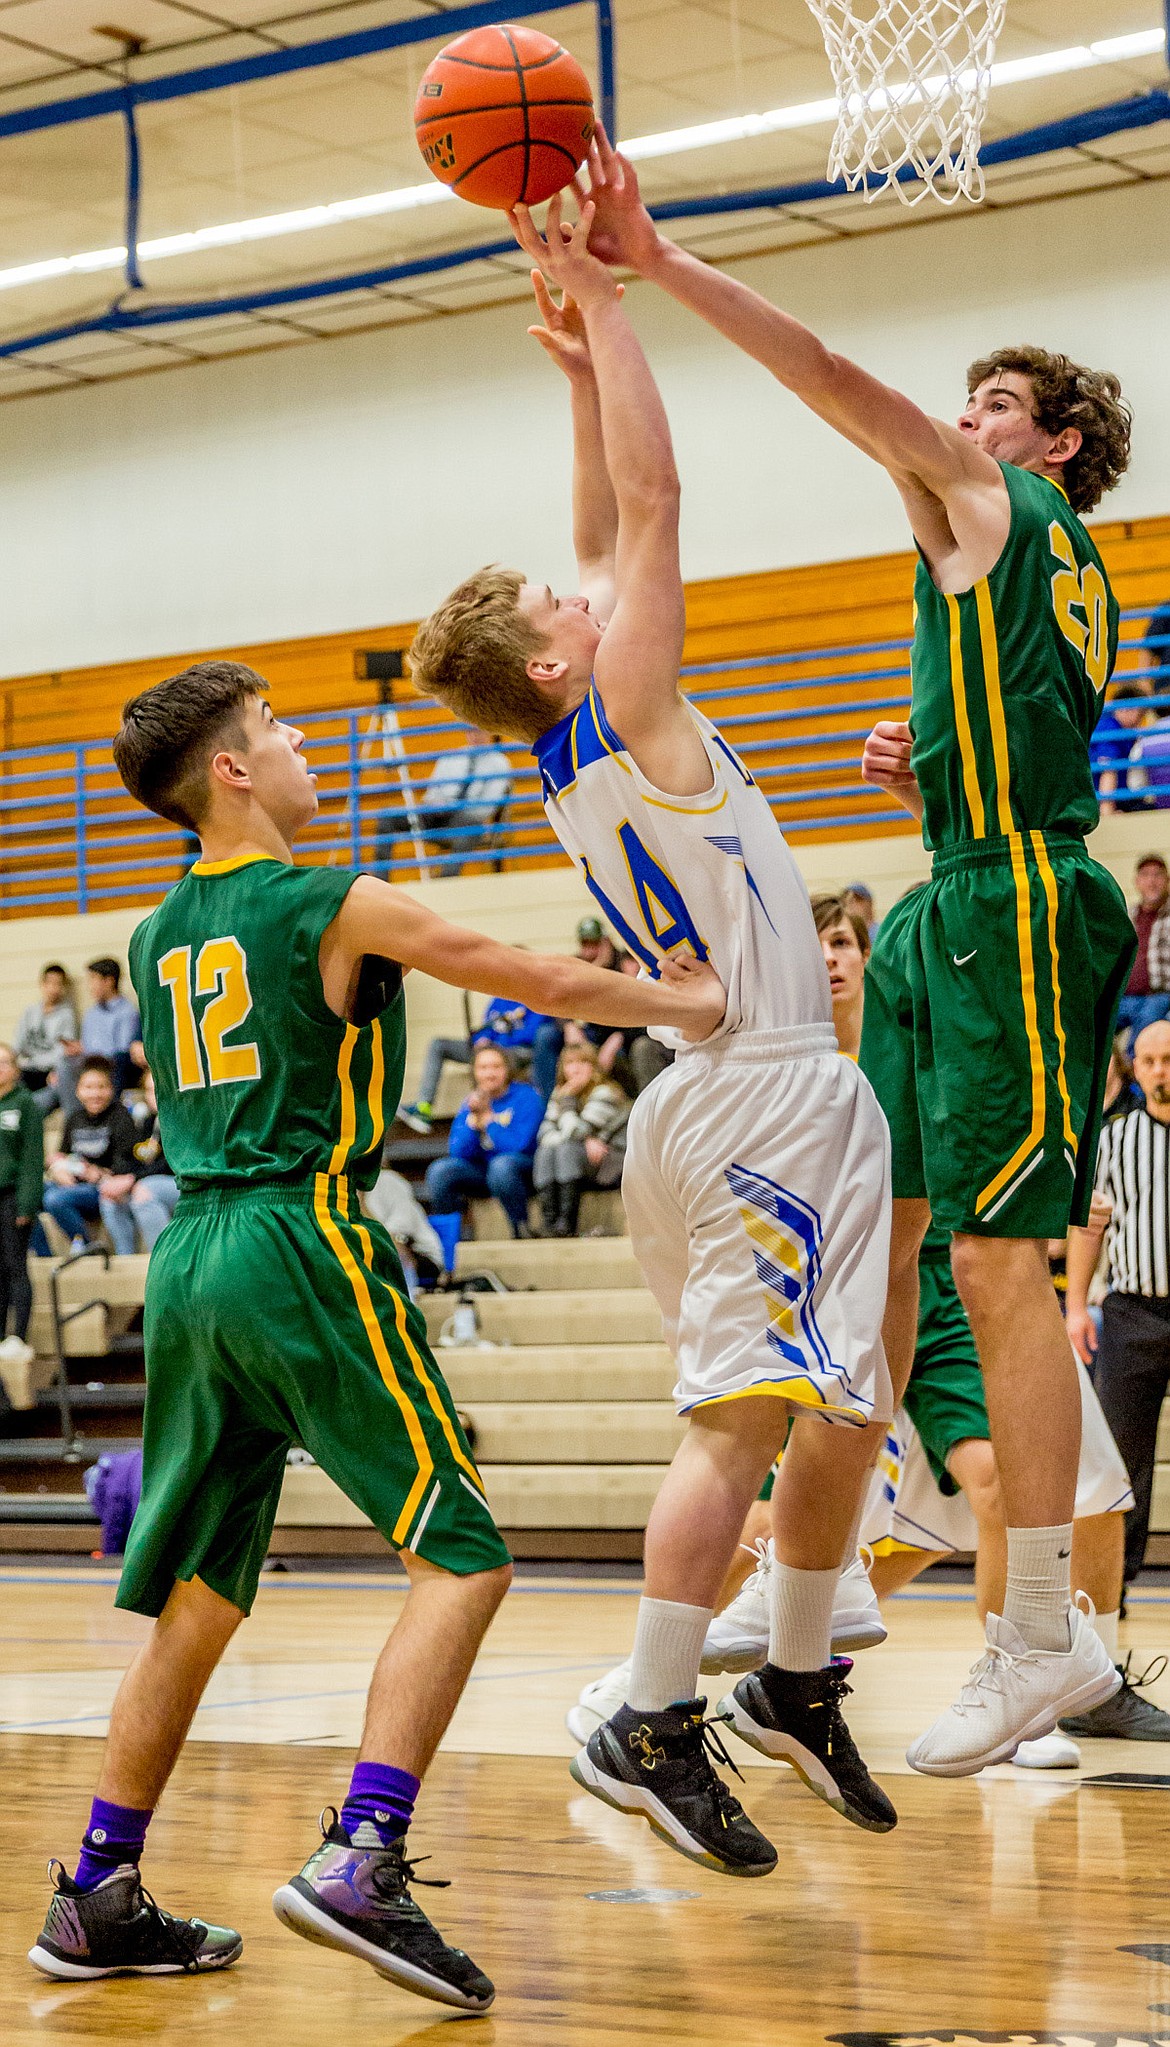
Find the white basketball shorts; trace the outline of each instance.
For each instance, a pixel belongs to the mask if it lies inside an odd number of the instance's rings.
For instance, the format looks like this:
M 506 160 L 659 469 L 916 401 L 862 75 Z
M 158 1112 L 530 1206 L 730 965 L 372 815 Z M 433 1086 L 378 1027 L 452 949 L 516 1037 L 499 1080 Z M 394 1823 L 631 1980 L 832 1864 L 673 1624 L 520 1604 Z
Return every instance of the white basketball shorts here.
M 920 1439 L 904 1411 L 899 1411 L 883 1449 L 871 1485 L 861 1526 L 861 1541 L 880 1554 L 893 1548 L 907 1547 L 940 1552 L 976 1550 L 978 1526 L 963 1494 L 945 1495 L 939 1490 Z M 1112 1436 L 1086 1369 L 1078 1362 L 1082 1399 L 1082 1436 L 1075 1509 L 1076 1519 L 1129 1510 L 1135 1504 L 1126 1468 Z
M 864 1075 L 839 1053 L 831 1026 L 736 1034 L 712 1047 L 689 1049 L 638 1098 L 631 1115 L 622 1191 L 633 1248 L 658 1305 L 678 1369 L 675 1399 L 679 1413 L 749 1395 L 772 1395 L 855 1426 L 890 1417 L 891 1391 L 882 1343 L 890 1228 L 889 1139 L 885 1118 Z

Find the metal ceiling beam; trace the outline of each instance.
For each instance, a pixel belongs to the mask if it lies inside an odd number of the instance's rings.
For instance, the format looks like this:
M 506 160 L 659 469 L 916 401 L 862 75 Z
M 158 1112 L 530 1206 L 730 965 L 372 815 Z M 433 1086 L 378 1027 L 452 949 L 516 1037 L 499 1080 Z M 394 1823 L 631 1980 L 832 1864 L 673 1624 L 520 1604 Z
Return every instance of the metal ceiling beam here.
M 599 19 L 603 116 L 608 98 L 610 118 L 613 110 L 612 11 L 608 0 L 522 0 L 506 10 L 495 0 L 479 0 L 475 3 L 414 20 L 383 24 L 372 28 L 134 82 L 128 89 L 139 107 L 355 59 L 414 43 L 445 40 L 474 28 L 556 12 L 572 5 L 595 4 Z M 25 134 L 124 112 L 126 89 L 121 86 L 74 97 L 42 102 L 0 114 L 0 137 Z M 606 52 L 603 18 L 612 42 Z
M 94 332 L 134 332 L 243 313 L 264 312 L 442 273 L 514 251 L 511 238 L 474 244 L 457 250 L 370 268 L 336 277 L 195 301 L 137 306 L 115 306 L 101 316 L 69 323 L 0 344 L 0 359 L 16 357 Z M 1027 129 L 988 144 L 981 154 L 985 164 L 1018 161 L 1170 120 L 1170 92 L 1159 89 L 1058 121 Z M 651 216 L 662 222 L 773 209 L 851 196 L 844 185 L 821 180 L 666 202 L 650 207 Z

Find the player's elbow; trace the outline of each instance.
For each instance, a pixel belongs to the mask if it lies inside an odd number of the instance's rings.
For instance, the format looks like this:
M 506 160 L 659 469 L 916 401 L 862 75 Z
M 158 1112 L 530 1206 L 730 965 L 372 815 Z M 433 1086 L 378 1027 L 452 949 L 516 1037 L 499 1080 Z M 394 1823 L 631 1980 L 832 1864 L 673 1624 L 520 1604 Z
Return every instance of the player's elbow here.
M 672 455 L 668 455 L 662 466 L 650 468 L 629 480 L 620 497 L 620 506 L 624 518 L 646 526 L 669 524 L 677 525 L 681 499 L 681 486 Z

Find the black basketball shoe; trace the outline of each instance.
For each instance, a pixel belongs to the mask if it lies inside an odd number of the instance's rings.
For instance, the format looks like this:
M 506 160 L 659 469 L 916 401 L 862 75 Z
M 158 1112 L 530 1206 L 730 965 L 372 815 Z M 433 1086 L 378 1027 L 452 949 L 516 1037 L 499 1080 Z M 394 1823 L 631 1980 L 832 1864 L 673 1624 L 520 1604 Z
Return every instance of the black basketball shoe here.
M 616 1809 L 644 1817 L 662 1838 L 693 1861 L 726 1874 L 746 1877 L 767 1875 L 776 1867 L 777 1855 L 771 1843 L 758 1831 L 712 1767 L 712 1756 L 740 1774 L 712 1727 L 704 1721 L 705 1699 L 694 1699 L 657 1712 L 637 1712 L 625 1704 L 595 1731 L 569 1766 L 576 1782 Z
M 752 1747 L 768 1757 L 791 1764 L 808 1788 L 842 1815 L 866 1830 L 883 1833 L 897 1825 L 896 1809 L 869 1774 L 842 1716 L 841 1701 L 851 1689 L 846 1680 L 853 1663 L 841 1656 L 816 1672 L 785 1672 L 770 1663 L 743 1678 L 718 1707 L 718 1716 Z
M 1101 1704 L 1084 1713 L 1059 1719 L 1058 1726 L 1063 1732 L 1078 1738 L 1091 1737 L 1146 1741 L 1170 1742 L 1170 1716 L 1151 1700 L 1139 1696 L 1139 1689 L 1156 1682 L 1166 1669 L 1167 1660 L 1164 1656 L 1154 1659 L 1140 1676 L 1131 1674 L 1132 1655 L 1127 1655 L 1125 1664 L 1117 1666 L 1122 1680 L 1120 1688 Z
M 43 1931 L 27 1957 L 42 1972 L 63 1980 L 92 1979 L 122 1974 L 151 1975 L 200 1973 L 228 1967 L 240 1957 L 243 1943 L 238 1932 L 200 1921 L 179 1919 L 160 1908 L 143 1888 L 137 1868 L 129 1863 L 120 1867 L 89 1892 L 80 1890 L 57 1861 L 48 1865 L 55 1878 L 55 1890 Z
M 415 1864 L 405 1856 L 405 1837 L 383 1847 L 376 1828 L 364 1821 L 350 1839 L 333 1807 L 321 1815 L 323 1841 L 299 1874 L 276 1891 L 272 1905 L 279 1921 L 311 1942 L 348 1953 L 371 1964 L 381 1975 L 423 1997 L 469 2012 L 486 2012 L 495 1998 L 495 1987 L 462 1950 L 450 1947 L 409 1894 L 412 1882 L 447 1888 L 446 1880 L 417 1878 Z

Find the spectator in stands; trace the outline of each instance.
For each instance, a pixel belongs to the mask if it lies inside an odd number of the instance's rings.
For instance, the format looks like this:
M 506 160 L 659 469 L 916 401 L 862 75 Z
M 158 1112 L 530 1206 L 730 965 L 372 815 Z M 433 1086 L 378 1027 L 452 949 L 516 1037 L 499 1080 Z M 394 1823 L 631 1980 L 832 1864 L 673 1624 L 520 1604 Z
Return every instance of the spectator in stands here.
M 1150 969 L 1150 944 L 1155 925 L 1170 909 L 1170 872 L 1161 854 L 1151 853 L 1140 858 L 1134 871 L 1139 896 L 1130 909 L 1137 934 L 1138 950 L 1127 986 L 1119 1005 L 1117 1022 L 1119 1030 L 1125 1030 L 1131 1045 L 1146 1025 L 1170 1015 L 1170 993 L 1153 987 Z
M 1130 787 L 1140 785 L 1139 801 L 1149 808 L 1170 807 L 1170 717 L 1165 699 L 1170 696 L 1170 606 L 1164 606 L 1151 615 L 1141 650 L 1143 671 L 1142 688 L 1149 694 L 1153 716 L 1146 720 L 1131 750 Z
M 868 885 L 860 880 L 846 886 L 841 898 L 846 913 L 859 919 L 865 926 L 871 945 L 880 924 L 875 913 L 875 904 L 873 894 Z
M 76 1015 L 68 974 L 61 964 L 51 963 L 43 967 L 40 976 L 40 998 L 23 1011 L 17 1028 L 14 1050 L 23 1086 L 37 1097 L 38 1107 L 44 1115 L 57 1105 L 57 1095 L 51 1083 L 51 1076 L 60 1058 L 77 1055 L 81 1051 Z
M 377 820 L 376 863 L 380 866 L 392 859 L 395 839 L 413 836 L 416 821 L 419 834 L 428 844 L 453 850 L 436 864 L 444 874 L 459 874 L 463 858 L 473 854 L 485 828 L 495 822 L 508 802 L 512 781 L 511 763 L 499 740 L 478 728 L 471 728 L 464 744 L 445 750 L 435 762 L 411 818 L 406 805 L 383 813 Z
M 27 1339 L 32 1304 L 27 1262 L 30 1232 L 40 1209 L 44 1164 L 42 1116 L 23 1080 L 13 1049 L 0 1043 L 0 1381 L 11 1407 L 24 1408 L 31 1404 L 29 1372 L 35 1354 Z
M 1148 1533 L 1159 1416 L 1170 1382 L 1170 1021 L 1148 1024 L 1135 1044 L 1134 1071 L 1145 1098 L 1143 1105 L 1106 1122 L 1101 1137 L 1095 1187 L 1112 1205 L 1106 1234 L 1109 1292 L 1103 1305 L 1100 1347 L 1087 1299 L 1100 1248 L 1101 1229 L 1073 1230 L 1068 1248 L 1066 1321 L 1071 1341 L 1086 1366 L 1097 1352 L 1094 1382 L 1104 1413 L 1127 1467 L 1136 1502 L 1126 1522 L 1125 1580 L 1131 1584 L 1143 1565 Z
M 431 1212 L 444 1213 L 464 1204 L 467 1199 L 494 1196 L 505 1210 L 514 1237 L 528 1236 L 528 1207 L 532 1160 L 545 1104 L 535 1088 L 515 1079 L 509 1055 L 496 1047 L 484 1046 L 473 1058 L 473 1089 L 453 1122 L 447 1158 L 431 1162 L 424 1181 L 424 1199 Z
M 1140 673 L 1129 673 L 1115 683 L 1090 741 L 1090 756 L 1102 816 L 1152 806 L 1146 785 L 1146 776 L 1133 765 L 1137 730 L 1150 719 L 1149 699 L 1154 685 Z
M 422 1135 L 428 1135 L 432 1127 L 435 1101 L 444 1063 L 449 1062 L 470 1063 L 474 1050 L 484 1045 L 495 1045 L 509 1054 L 516 1066 L 521 1063 L 517 1055 L 530 1057 L 538 1032 L 550 1019 L 506 998 L 493 998 L 488 1004 L 481 1024 L 470 1040 L 438 1037 L 431 1040 L 426 1052 L 417 1100 L 400 1106 L 398 1116 L 408 1127 Z
M 615 1081 L 606 1078 L 593 1047 L 567 1045 L 559 1063 L 557 1085 L 548 1102 L 539 1131 L 533 1167 L 533 1182 L 540 1199 L 544 1236 L 567 1238 L 577 1234 L 581 1196 L 587 1184 L 610 1187 L 620 1184 L 625 1148 L 625 1128 L 631 1106 L 629 1098 Z
M 1114 1040 L 1107 1071 L 1103 1102 L 1103 1119 L 1107 1120 L 1143 1106 L 1144 1097 L 1135 1080 L 1133 1065 L 1125 1049 L 1123 1034 L 1119 1033 Z
M 118 1254 L 132 1253 L 136 1247 L 130 1197 L 136 1182 L 134 1122 L 115 1092 L 115 1070 L 112 1060 L 99 1054 L 86 1057 L 76 1083 L 77 1105 L 65 1119 L 59 1150 L 49 1159 L 43 1206 L 69 1237 L 73 1249 L 87 1243 L 87 1223 L 101 1218 Z
M 83 1055 L 101 1057 L 111 1062 L 116 1095 L 137 1082 L 145 1065 L 139 1013 L 134 1002 L 120 993 L 121 967 L 114 958 L 103 956 L 90 962 L 86 970 L 91 1002 L 82 1019 L 81 1042 Z
M 534 1043 L 531 1078 L 543 1101 L 547 1102 L 555 1085 L 559 1057 L 566 1043 L 565 1020 L 549 1019 L 538 1029 Z M 620 970 L 622 956 L 596 914 L 587 914 L 579 920 L 576 931 L 577 958 L 606 969 Z M 596 1040 L 591 1037 L 590 1042 L 600 1043 L 612 1035 L 603 1027 L 588 1027 L 598 1033 Z M 579 1032 L 584 1033 L 586 1027 L 578 1026 Z
M 643 1030 L 627 1030 L 609 1034 L 598 1049 L 602 1071 L 611 1073 L 629 1097 L 635 1098 L 673 1061 L 674 1053 Z M 624 952 L 619 958 L 619 971 L 636 977 L 641 972 L 641 964 L 634 954 Z
M 143 1074 L 143 1102 L 139 1110 L 131 1112 L 136 1132 L 134 1155 L 137 1178 L 130 1196 L 131 1213 L 145 1252 L 150 1252 L 173 1215 L 179 1196 L 178 1184 L 168 1165 L 162 1148 L 154 1076 L 148 1067 Z

